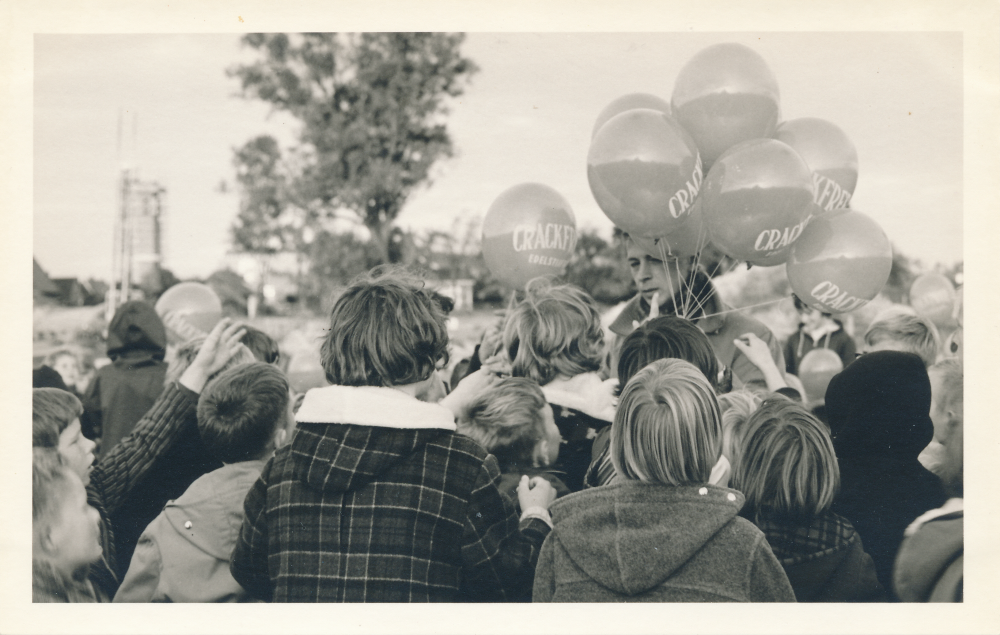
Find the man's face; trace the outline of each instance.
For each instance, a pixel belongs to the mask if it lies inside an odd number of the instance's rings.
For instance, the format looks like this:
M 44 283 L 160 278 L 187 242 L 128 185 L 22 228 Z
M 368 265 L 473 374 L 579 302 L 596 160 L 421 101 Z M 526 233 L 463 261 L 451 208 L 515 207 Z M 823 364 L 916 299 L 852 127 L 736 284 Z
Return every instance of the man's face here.
M 691 260 L 687 258 L 680 259 L 655 257 L 641 248 L 633 241 L 628 240 L 626 254 L 628 266 L 639 293 L 650 304 L 654 294 L 658 294 L 660 306 L 666 303 L 682 290 L 681 279 L 687 279 L 691 266 Z

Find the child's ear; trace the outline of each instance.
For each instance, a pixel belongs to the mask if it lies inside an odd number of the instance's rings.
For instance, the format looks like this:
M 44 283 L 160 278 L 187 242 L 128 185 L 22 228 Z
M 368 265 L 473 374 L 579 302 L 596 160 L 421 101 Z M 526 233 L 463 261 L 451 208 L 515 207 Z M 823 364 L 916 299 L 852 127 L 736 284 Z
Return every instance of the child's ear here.
M 536 467 L 548 467 L 549 463 L 549 443 L 547 439 L 543 438 L 536 444 L 533 459 Z

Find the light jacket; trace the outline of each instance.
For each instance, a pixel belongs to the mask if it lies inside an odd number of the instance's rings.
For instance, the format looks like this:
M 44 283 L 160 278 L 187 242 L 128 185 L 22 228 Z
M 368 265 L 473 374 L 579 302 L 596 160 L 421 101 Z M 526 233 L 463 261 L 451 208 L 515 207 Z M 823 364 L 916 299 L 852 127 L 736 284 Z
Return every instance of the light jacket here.
M 675 487 L 627 481 L 568 495 L 555 502 L 551 509 L 555 526 L 541 549 L 532 596 L 535 602 L 644 602 L 795 601 L 794 593 L 786 575 L 759 529 L 738 515 L 745 498 L 737 491 L 708 485 Z
M 963 602 L 964 558 L 964 520 L 963 499 L 951 498 L 943 507 L 929 511 L 918 518 L 908 527 L 897 557 L 894 572 L 894 582 L 896 593 L 903 602 Z
M 141 536 L 122 584 L 114 598 L 114 602 L 240 602 L 252 599 L 233 578 L 229 569 L 230 557 L 237 540 L 243 517 L 243 501 L 261 472 L 265 461 L 255 460 L 226 465 L 197 479 L 180 498 L 167 504 L 162 513 L 153 520 Z

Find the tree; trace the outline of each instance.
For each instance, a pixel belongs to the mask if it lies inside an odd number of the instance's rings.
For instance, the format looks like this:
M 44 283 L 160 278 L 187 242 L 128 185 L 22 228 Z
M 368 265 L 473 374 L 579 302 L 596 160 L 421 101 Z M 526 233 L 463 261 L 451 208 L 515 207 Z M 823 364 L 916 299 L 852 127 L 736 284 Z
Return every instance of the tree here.
M 314 218 L 332 218 L 347 212 L 367 227 L 380 262 L 389 262 L 393 224 L 409 195 L 419 186 L 428 183 L 432 166 L 441 159 L 452 156 L 452 142 L 445 125 L 449 99 L 460 96 L 477 67 L 460 53 L 463 34 L 423 33 L 376 33 L 342 34 L 313 33 L 292 36 L 285 34 L 249 34 L 243 38 L 243 44 L 259 52 L 262 58 L 251 64 L 237 66 L 228 72 L 241 81 L 243 97 L 268 102 L 275 110 L 289 113 L 302 123 L 295 155 L 299 163 L 282 186 L 274 182 L 274 202 L 282 211 L 294 208 L 305 226 Z M 261 178 L 268 184 L 280 162 L 280 153 L 265 143 L 261 149 Z M 268 185 L 260 188 L 262 210 L 268 209 Z

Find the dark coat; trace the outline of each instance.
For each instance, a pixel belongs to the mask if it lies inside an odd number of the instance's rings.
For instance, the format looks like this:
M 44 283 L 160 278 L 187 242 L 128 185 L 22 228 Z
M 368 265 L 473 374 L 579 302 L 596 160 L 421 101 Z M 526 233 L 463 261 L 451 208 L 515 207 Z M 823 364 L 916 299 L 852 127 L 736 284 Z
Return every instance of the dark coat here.
M 165 328 L 154 308 L 146 302 L 130 301 L 120 307 L 109 325 L 107 347 L 112 363 L 99 369 L 82 399 L 85 411 L 81 423 L 85 435 L 98 441 L 98 456 L 106 455 L 128 433 L 149 409 L 162 391 L 167 367 L 164 358 L 166 342 Z
M 296 416 L 298 426 L 290 444 L 278 449 L 245 500 L 245 519 L 231 563 L 232 576 L 253 596 L 275 602 L 392 602 L 502 600 L 523 594 L 530 588 L 539 549 L 550 527 L 534 517 L 519 524 L 512 502 L 499 491 L 500 473 L 496 459 L 469 438 L 455 433 L 452 414 L 441 406 L 421 402 L 390 388 L 332 386 L 310 390 Z
M 930 383 L 923 362 L 916 355 L 892 351 L 881 351 L 862 356 L 831 380 L 826 395 L 826 409 L 841 476 L 841 486 L 831 510 L 847 518 L 861 536 L 867 552 L 873 559 L 880 583 L 887 590 L 892 588 L 892 569 L 905 528 L 916 518 L 928 510 L 940 507 L 947 499 L 942 481 L 918 462 L 919 453 L 933 438 L 933 425 L 929 416 L 931 397 Z
M 737 515 L 745 499 L 739 492 L 710 485 L 677 487 L 626 481 L 568 495 L 552 504 L 554 527 L 541 550 L 534 585 L 534 602 L 736 602 L 795 601 L 795 597 L 787 577 L 758 528 Z
M 197 395 L 178 384 L 170 384 L 153 406 L 134 428 L 133 432 L 94 465 L 87 488 L 88 501 L 100 514 L 101 539 L 104 552 L 102 559 L 91 567 L 90 577 L 98 591 L 109 598 L 113 597 L 131 558 L 131 548 L 124 556 L 117 536 L 124 529 L 114 521 L 136 503 L 136 498 L 142 498 L 146 484 L 160 468 L 164 456 L 173 448 L 185 427 L 190 425 L 195 416 Z
M 764 533 L 772 550 L 787 574 L 798 602 L 870 602 L 885 601 L 887 596 L 876 575 L 873 560 L 865 552 L 862 540 L 849 521 L 830 511 L 806 524 L 771 519 L 758 520 L 756 524 Z

